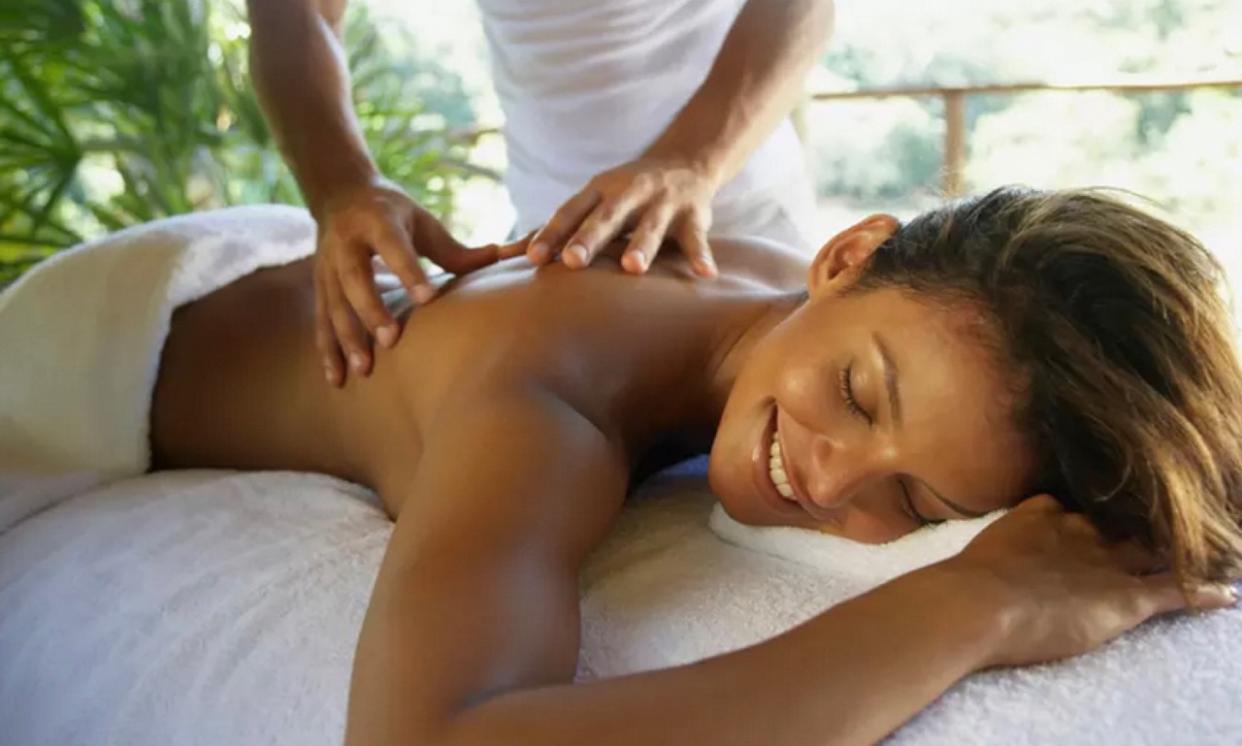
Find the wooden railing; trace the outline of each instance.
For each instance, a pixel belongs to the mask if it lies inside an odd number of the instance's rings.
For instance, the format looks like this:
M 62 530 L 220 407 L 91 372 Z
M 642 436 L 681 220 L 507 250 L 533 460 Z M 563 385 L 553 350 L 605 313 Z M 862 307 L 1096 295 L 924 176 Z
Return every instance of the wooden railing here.
M 943 155 L 944 161 L 942 190 L 946 196 L 959 196 L 964 190 L 964 173 L 966 158 L 965 104 L 967 97 L 974 95 L 1044 92 L 1110 91 L 1128 93 L 1146 93 L 1205 88 L 1242 88 L 1242 78 L 1192 81 L 1155 81 L 1151 80 L 1064 84 L 1046 83 L 1026 83 L 953 87 L 902 87 L 887 89 L 871 89 L 842 92 L 817 92 L 809 97 L 811 101 L 876 100 L 897 97 L 941 97 L 944 103 L 946 124 Z

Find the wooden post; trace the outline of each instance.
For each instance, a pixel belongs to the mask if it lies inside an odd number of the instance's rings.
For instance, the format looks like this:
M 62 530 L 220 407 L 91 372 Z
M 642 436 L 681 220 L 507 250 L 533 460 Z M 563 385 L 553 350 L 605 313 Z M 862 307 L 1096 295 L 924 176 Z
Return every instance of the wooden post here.
M 945 107 L 946 130 L 945 134 L 943 174 L 943 190 L 946 197 L 952 198 L 960 196 L 964 191 L 964 172 L 966 155 L 965 148 L 965 93 L 960 90 L 946 90 L 943 95 Z

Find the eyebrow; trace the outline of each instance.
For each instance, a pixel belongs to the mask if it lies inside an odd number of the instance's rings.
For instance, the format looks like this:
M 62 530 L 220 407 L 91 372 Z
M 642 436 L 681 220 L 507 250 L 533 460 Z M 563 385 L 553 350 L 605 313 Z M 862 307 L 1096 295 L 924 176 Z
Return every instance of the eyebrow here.
M 883 375 L 893 419 L 896 425 L 901 425 L 901 402 L 897 379 L 898 369 L 887 347 L 877 332 L 873 332 L 872 338 L 881 358 L 883 370 Z M 945 497 L 929 484 L 922 480 L 917 480 L 927 488 L 935 498 L 952 510 L 959 514 L 973 518 L 984 516 L 986 512 L 975 511 L 964 507 L 952 501 Z

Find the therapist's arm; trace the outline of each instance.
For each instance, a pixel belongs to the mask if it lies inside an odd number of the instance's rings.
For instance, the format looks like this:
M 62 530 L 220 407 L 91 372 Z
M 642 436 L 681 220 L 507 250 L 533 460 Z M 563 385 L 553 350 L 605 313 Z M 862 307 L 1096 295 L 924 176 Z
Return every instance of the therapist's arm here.
M 417 261 L 420 253 L 450 272 L 464 273 L 496 261 L 496 248 L 472 251 L 458 243 L 433 215 L 409 198 L 401 187 L 384 179 L 370 155 L 352 104 L 349 73 L 341 38 L 346 0 L 247 0 L 251 30 L 251 75 L 265 117 L 319 227 L 315 263 L 316 342 L 325 378 L 334 385 L 343 385 L 347 369 L 359 375 L 369 374 L 372 363 L 371 336 L 387 347 L 396 343 L 400 328 L 383 303 L 375 285 L 371 261 L 374 254 L 381 257 L 417 302 L 429 301 L 435 292 Z
M 598 175 L 580 192 L 568 200 L 531 240 L 527 253 L 533 262 L 544 263 L 561 251 L 564 263 L 572 267 L 585 267 L 609 241 L 631 226 L 634 231 L 621 263 L 633 273 L 646 271 L 666 235 L 678 242 L 701 277 L 716 274 L 706 235 L 711 222 L 710 203 L 720 187 L 737 174 L 750 155 L 797 103 L 807 72 L 831 35 L 834 12 L 833 0 L 748 0 L 738 15 L 702 85 L 665 130 L 639 159 Z
M 365 184 L 380 176 L 367 148 L 350 98 L 350 82 L 345 53 L 340 41 L 347 0 L 247 0 L 252 33 L 250 51 L 253 83 L 268 123 L 312 211 L 317 213 L 332 192 L 344 184 Z

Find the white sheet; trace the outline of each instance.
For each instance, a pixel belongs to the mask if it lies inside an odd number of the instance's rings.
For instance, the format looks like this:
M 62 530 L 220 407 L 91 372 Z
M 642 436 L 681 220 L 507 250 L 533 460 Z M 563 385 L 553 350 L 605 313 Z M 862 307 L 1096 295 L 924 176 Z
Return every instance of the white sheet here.
M 367 491 L 328 477 L 285 473 L 174 472 L 117 482 L 31 517 L 0 537 L 0 741 L 7 745 L 337 744 L 341 740 L 353 645 L 390 525 Z M 841 582 L 820 569 L 722 543 L 707 526 L 714 502 L 699 476 L 661 478 L 642 490 L 583 573 L 581 679 L 688 661 L 758 641 L 801 621 L 828 605 Z M 1075 662 L 977 674 L 958 685 L 892 737 L 893 744 L 1242 744 L 1242 611 L 1230 610 L 1151 624 Z

